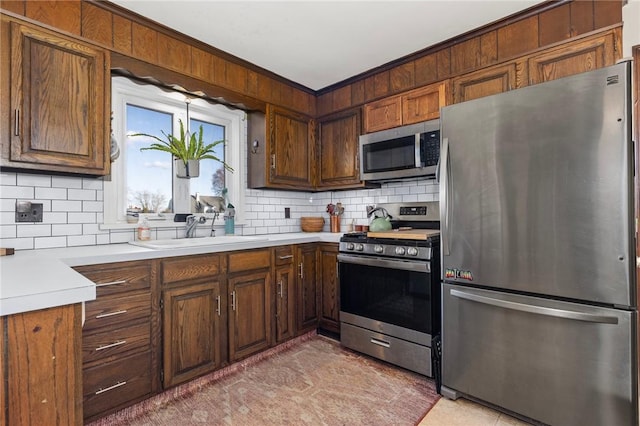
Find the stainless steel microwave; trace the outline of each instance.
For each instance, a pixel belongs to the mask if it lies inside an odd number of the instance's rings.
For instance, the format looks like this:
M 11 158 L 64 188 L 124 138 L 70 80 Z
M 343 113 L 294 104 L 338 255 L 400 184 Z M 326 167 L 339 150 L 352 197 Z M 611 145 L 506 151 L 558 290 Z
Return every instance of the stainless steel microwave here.
M 440 145 L 440 129 L 439 120 L 428 121 L 386 130 L 362 135 L 359 139 L 361 180 L 366 181 L 389 181 L 401 179 L 423 177 L 434 178 L 439 161 Z

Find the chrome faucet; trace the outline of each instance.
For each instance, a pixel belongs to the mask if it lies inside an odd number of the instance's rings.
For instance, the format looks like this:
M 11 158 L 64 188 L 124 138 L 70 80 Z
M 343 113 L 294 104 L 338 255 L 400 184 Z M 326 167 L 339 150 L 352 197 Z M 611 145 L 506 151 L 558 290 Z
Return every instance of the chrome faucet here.
M 186 231 L 185 238 L 192 238 L 195 236 L 195 232 L 198 224 L 203 224 L 206 222 L 206 218 L 203 216 L 188 215 L 186 219 Z

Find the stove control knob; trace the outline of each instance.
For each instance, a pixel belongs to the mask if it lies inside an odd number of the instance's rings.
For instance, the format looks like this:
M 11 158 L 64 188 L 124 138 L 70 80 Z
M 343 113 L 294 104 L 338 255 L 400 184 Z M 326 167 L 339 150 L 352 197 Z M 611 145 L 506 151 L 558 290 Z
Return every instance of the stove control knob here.
M 364 249 L 364 245 L 360 243 L 356 245 L 355 249 L 358 251 L 363 251 Z
M 418 249 L 414 247 L 411 247 L 407 249 L 407 254 L 410 256 L 417 256 L 418 254 Z
M 354 243 L 347 243 L 346 248 L 348 250 L 354 250 L 355 246 Z
M 381 245 L 375 245 L 374 248 L 374 252 L 377 253 L 383 253 L 383 246 Z
M 395 248 L 395 254 L 398 255 L 404 255 L 405 253 L 405 248 L 400 246 L 399 246 Z

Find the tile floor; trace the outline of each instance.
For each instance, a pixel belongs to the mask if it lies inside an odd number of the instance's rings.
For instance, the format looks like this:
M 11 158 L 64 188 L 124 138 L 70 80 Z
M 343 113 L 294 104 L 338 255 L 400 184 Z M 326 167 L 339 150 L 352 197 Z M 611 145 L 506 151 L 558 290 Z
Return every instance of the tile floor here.
M 527 426 L 529 424 L 508 415 L 470 401 L 462 398 L 454 401 L 442 397 L 417 426 Z

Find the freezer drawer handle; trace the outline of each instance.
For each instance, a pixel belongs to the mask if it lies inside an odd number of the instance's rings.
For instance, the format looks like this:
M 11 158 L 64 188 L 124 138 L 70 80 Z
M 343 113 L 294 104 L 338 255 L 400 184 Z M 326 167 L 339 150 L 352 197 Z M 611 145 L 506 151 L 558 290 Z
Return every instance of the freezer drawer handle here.
M 613 316 L 599 315 L 558 309 L 507 301 L 478 295 L 464 292 L 456 289 L 450 289 L 451 296 L 503 308 L 542 315 L 588 322 L 611 324 L 618 324 L 618 318 Z
M 390 343 L 385 341 L 373 338 L 371 338 L 370 341 L 372 343 L 383 347 L 388 348 L 390 347 Z

